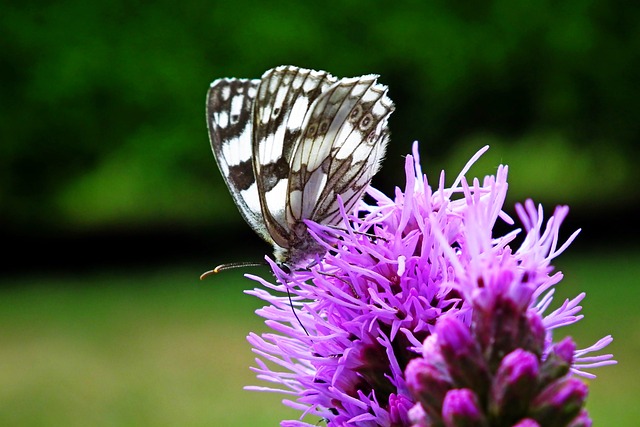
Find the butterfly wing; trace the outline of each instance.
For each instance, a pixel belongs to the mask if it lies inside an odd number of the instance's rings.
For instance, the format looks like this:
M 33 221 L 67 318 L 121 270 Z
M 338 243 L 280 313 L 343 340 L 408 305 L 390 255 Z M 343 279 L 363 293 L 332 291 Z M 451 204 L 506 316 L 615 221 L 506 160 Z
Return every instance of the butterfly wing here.
M 318 71 L 289 66 L 281 66 L 267 71 L 261 78 L 253 114 L 253 126 L 254 138 L 253 142 L 254 170 L 263 218 L 269 233 L 277 245 L 283 248 L 289 248 L 293 242 L 291 223 L 287 222 L 286 209 L 288 194 L 291 158 L 296 149 L 296 145 L 305 130 L 304 125 L 308 120 L 311 106 L 337 79 L 324 71 Z
M 273 244 L 262 214 L 259 192 L 254 172 L 253 161 L 253 133 L 254 129 L 252 111 L 260 80 L 236 79 L 218 79 L 212 83 L 207 95 L 206 108 L 207 122 L 211 146 L 218 166 L 234 200 L 246 222 L 266 241 Z
M 213 82 L 207 97 L 207 121 L 212 148 L 219 167 L 232 196 L 245 220 L 265 240 L 274 246 L 277 261 L 294 265 L 320 248 L 306 232 L 303 220 L 309 219 L 326 224 L 340 223 L 338 195 L 342 198 L 345 208 L 351 210 L 378 169 L 388 141 L 387 119 L 395 107 L 386 95 L 387 87 L 377 83 L 374 75 L 339 80 L 327 73 L 290 66 L 282 66 L 267 71 L 259 80 L 235 79 L 220 79 Z
M 304 125 L 305 133 L 298 144 L 291 161 L 291 165 L 286 216 L 289 223 L 294 224 L 308 218 L 326 224 L 336 224 L 340 222 L 340 216 L 337 195 L 341 196 L 346 210 L 351 211 L 361 196 L 365 188 L 378 170 L 388 142 L 387 120 L 394 108 L 392 101 L 386 95 L 387 87 L 377 83 L 375 74 L 359 77 L 342 79 L 335 83 L 316 99 Z

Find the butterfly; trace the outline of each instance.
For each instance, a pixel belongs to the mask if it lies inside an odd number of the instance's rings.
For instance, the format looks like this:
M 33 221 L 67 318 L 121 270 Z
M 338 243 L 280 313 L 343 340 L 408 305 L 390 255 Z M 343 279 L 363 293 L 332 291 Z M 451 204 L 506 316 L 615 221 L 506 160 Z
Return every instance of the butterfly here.
M 347 212 L 352 210 L 381 164 L 389 138 L 387 121 L 395 106 L 387 95 L 387 87 L 377 82 L 377 75 L 338 79 L 326 72 L 290 66 L 279 66 L 265 72 L 260 79 L 223 78 L 213 81 L 207 94 L 206 109 L 208 130 L 213 153 L 226 184 L 243 217 L 255 232 L 274 247 L 274 258 L 279 265 L 294 268 L 323 249 L 306 230 L 305 219 L 325 225 L 336 226 L 342 222 L 338 199 L 339 195 Z

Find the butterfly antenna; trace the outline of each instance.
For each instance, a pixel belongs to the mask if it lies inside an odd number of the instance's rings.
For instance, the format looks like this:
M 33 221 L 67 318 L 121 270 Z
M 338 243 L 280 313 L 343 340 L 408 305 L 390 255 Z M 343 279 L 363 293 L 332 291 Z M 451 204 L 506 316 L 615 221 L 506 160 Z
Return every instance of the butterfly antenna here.
M 243 262 L 227 263 L 216 266 L 214 269 L 207 271 L 200 276 L 200 280 L 203 280 L 209 276 L 216 274 L 222 271 L 236 268 L 262 266 L 267 265 L 266 262 L 256 262 L 246 261 L 248 262 Z M 292 312 L 294 316 L 308 337 L 310 336 L 307 330 L 300 320 L 295 310 L 292 299 L 291 294 L 287 287 L 287 294 Z
M 355 230 L 351 230 L 354 234 L 361 235 L 374 239 L 378 239 L 386 242 L 390 241 L 388 239 L 377 235 L 376 234 L 362 231 Z M 329 228 L 331 228 L 340 231 L 348 232 L 349 231 L 340 226 L 332 225 L 325 225 Z
M 292 312 L 299 324 L 302 328 L 308 337 L 310 335 L 305 327 L 300 320 L 293 305 L 291 294 L 288 288 L 287 289 L 287 294 L 290 304 L 290 306 L 292 310 Z
M 214 269 L 207 271 L 200 276 L 200 280 L 204 280 L 206 277 L 222 272 L 222 271 L 237 268 L 262 266 L 266 265 L 266 262 L 259 262 L 248 261 L 244 262 L 227 263 L 216 266 Z

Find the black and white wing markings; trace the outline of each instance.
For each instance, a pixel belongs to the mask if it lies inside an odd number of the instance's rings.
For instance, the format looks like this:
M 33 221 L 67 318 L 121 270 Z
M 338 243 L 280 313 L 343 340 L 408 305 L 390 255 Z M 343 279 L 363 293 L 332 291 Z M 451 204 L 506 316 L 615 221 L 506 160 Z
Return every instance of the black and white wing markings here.
M 386 94 L 386 87 L 376 83 L 376 75 L 368 75 L 356 78 L 345 78 L 334 84 L 316 100 L 308 123 L 291 163 L 287 220 L 291 224 L 296 224 L 306 218 L 322 223 L 335 225 L 340 221 L 337 195 L 340 195 L 347 211 L 351 210 L 378 169 L 388 141 L 387 119 L 395 107 Z
M 253 165 L 253 122 L 252 118 L 253 106 L 260 80 L 236 79 L 218 79 L 211 84 L 207 97 L 207 122 L 212 149 L 219 168 L 233 198 L 246 222 L 267 242 L 273 243 L 263 219 Z
M 264 221 L 275 243 L 284 249 L 292 246 L 291 224 L 286 218 L 286 207 L 288 203 L 288 187 L 291 157 L 299 144 L 300 137 L 304 129 L 304 124 L 310 112 L 310 106 L 336 78 L 323 71 L 316 71 L 290 66 L 280 66 L 263 73 L 253 113 L 254 125 L 254 166 Z
M 378 170 L 388 142 L 387 119 L 395 107 L 387 95 L 387 87 L 377 83 L 375 75 L 338 79 L 323 71 L 308 70 L 292 66 L 282 66 L 266 71 L 260 80 L 220 79 L 212 83 L 207 100 L 208 125 L 213 152 L 228 187 L 245 220 L 265 240 L 273 245 L 276 261 L 293 266 L 322 249 L 308 234 L 303 221 L 309 219 L 323 224 L 336 225 L 341 221 L 337 196 L 341 195 L 346 211 L 352 210 L 373 176 Z

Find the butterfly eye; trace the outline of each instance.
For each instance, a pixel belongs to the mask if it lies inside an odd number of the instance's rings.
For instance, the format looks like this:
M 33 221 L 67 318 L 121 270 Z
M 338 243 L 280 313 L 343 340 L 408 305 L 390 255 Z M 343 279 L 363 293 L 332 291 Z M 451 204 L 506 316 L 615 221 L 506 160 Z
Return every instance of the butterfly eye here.
M 365 131 L 369 128 L 373 121 L 373 116 L 369 113 L 364 116 L 360 122 L 359 125 L 360 130 Z

